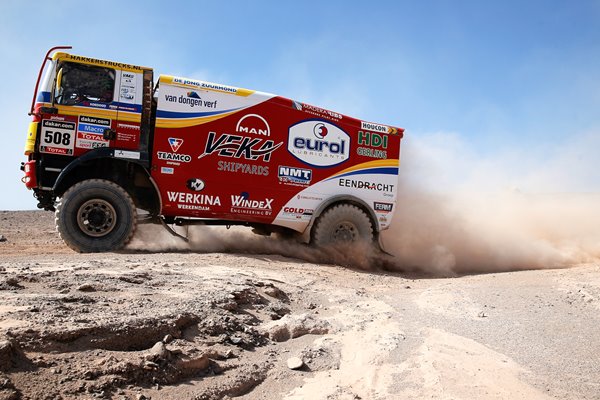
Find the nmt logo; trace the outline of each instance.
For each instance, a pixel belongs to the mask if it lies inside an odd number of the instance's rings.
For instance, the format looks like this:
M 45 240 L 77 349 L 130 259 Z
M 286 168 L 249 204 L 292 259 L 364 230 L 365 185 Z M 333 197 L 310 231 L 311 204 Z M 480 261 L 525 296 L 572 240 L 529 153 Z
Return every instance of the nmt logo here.
M 289 128 L 288 146 L 288 150 L 292 155 L 306 164 L 318 167 L 334 166 L 342 163 L 349 159 L 350 151 L 350 138 L 343 130 L 332 124 L 323 120 L 306 120 L 294 125 Z
M 306 185 L 310 184 L 312 177 L 312 170 L 292 167 L 286 166 L 278 166 L 278 177 L 281 182 L 289 182 Z

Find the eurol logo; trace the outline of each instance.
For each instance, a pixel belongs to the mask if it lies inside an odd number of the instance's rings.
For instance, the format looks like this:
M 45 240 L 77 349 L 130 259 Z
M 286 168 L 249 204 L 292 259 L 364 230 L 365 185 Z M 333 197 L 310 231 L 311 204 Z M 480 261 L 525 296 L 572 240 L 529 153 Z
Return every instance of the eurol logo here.
M 335 125 L 323 120 L 306 120 L 289 127 L 288 150 L 294 157 L 309 165 L 319 167 L 334 166 L 342 163 L 349 159 L 350 153 L 350 138 L 348 134 Z
M 175 138 L 168 138 L 168 141 L 171 148 L 173 152 L 177 152 L 183 143 L 183 139 Z

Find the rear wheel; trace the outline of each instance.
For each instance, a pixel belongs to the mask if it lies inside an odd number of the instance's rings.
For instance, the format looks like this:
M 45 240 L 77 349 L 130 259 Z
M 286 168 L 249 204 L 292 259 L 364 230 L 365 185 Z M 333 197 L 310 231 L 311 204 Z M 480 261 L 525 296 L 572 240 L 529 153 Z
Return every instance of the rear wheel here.
M 350 204 L 340 204 L 330 208 L 318 217 L 312 232 L 312 241 L 314 245 L 321 246 L 336 243 L 348 243 L 358 241 L 373 241 L 374 237 L 373 228 L 370 218 L 361 208 Z
M 56 227 L 63 241 L 71 248 L 79 252 L 101 252 L 118 250 L 129 242 L 136 229 L 136 209 L 130 196 L 123 188 L 113 182 L 99 179 L 89 179 L 76 184 L 64 193 L 56 209 Z

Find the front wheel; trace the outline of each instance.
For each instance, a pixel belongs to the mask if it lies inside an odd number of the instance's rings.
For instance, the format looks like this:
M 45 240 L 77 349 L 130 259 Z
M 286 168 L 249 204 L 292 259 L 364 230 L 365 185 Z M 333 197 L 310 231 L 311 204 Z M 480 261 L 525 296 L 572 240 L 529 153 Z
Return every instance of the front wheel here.
M 91 179 L 77 183 L 64 193 L 56 209 L 56 226 L 60 236 L 69 247 L 78 252 L 97 252 L 112 251 L 120 249 L 130 241 L 136 229 L 136 209 L 130 195 L 120 186 L 110 181 L 98 179 Z
M 373 228 L 370 217 L 360 208 L 350 204 L 340 204 L 327 209 L 324 213 L 318 217 L 312 232 L 312 242 L 317 246 L 322 246 L 335 243 L 348 243 L 361 240 L 370 242 L 374 240 Z

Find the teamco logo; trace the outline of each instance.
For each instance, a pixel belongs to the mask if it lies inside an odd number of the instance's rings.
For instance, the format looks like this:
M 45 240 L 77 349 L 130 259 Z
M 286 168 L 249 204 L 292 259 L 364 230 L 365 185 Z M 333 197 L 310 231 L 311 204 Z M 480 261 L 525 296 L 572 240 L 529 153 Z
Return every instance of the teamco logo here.
M 334 166 L 342 163 L 349 159 L 350 151 L 350 138 L 343 130 L 328 122 L 320 120 L 307 120 L 294 125 L 289 128 L 288 150 L 292 155 L 306 164 L 318 167 Z

